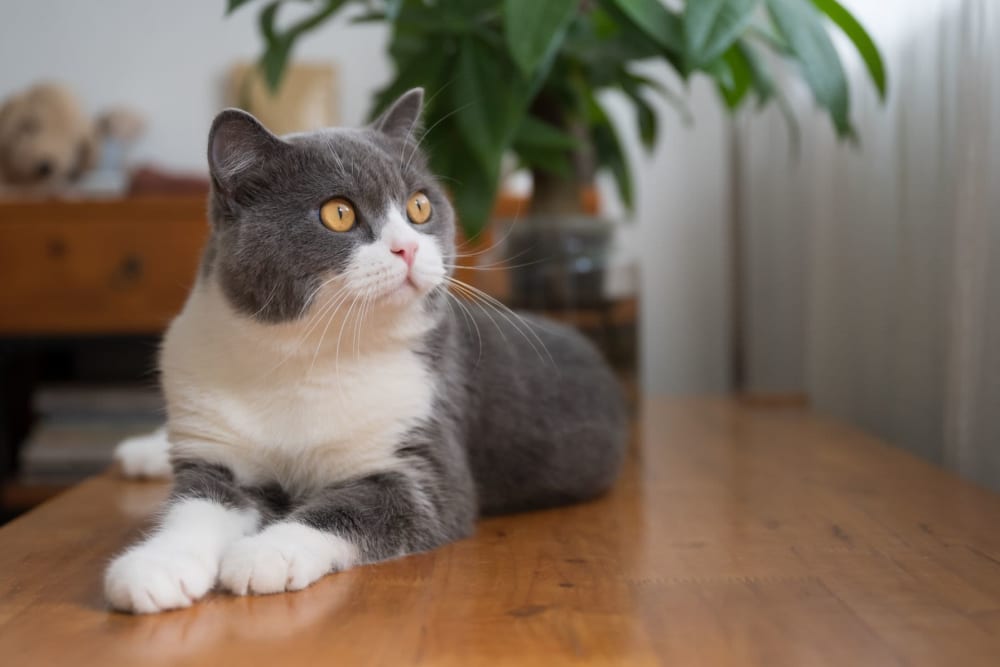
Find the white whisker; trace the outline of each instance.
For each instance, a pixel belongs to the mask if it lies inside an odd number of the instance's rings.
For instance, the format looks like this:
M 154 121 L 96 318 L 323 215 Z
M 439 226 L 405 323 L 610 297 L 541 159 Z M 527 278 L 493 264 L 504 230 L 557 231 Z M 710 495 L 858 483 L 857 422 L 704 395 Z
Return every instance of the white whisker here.
M 256 318 L 263 313 L 270 304 L 277 292 L 279 284 L 278 282 L 275 282 L 268 297 L 267 298 L 259 309 L 253 313 L 252 317 Z
M 279 362 L 262 374 L 262 378 L 274 372 L 294 356 L 298 350 L 299 346 L 306 341 L 309 336 L 319 323 L 323 321 L 323 317 L 333 308 L 336 313 L 336 308 L 340 308 L 338 304 L 346 297 L 346 290 L 342 289 L 330 297 L 329 301 L 319 307 L 306 323 L 304 333 L 298 336 L 291 348 L 282 358 Z
M 450 305 L 453 300 L 461 309 L 463 317 L 466 321 L 467 331 L 470 322 L 475 329 L 477 337 L 479 352 L 477 358 L 476 365 L 477 367 L 482 358 L 483 346 L 482 336 L 477 323 L 465 304 L 457 297 L 446 288 L 443 293 L 452 301 L 445 301 Z
M 373 302 L 373 290 L 369 286 L 364 293 L 363 299 L 355 325 L 354 330 L 354 338 L 355 358 L 360 359 L 362 349 L 361 340 L 361 336 L 363 332 L 363 325 L 365 320 L 370 312 L 370 308 Z
M 335 274 L 334 276 L 323 282 L 309 293 L 303 302 L 303 305 L 296 318 L 301 318 L 311 304 L 312 300 L 319 292 L 322 288 L 337 280 L 340 276 Z
M 355 295 L 345 316 L 338 334 L 335 351 L 335 375 L 337 379 L 338 389 L 342 401 L 345 405 L 341 382 L 341 377 L 339 369 L 339 356 L 341 340 L 344 330 L 359 296 Z
M 345 295 L 338 303 L 338 304 L 326 318 L 326 325 L 325 325 L 313 355 L 308 369 L 304 375 L 303 379 L 310 375 L 314 366 L 327 332 L 337 313 L 348 295 Z
M 457 265 L 451 264 L 442 264 L 445 268 L 469 270 L 474 271 L 499 271 L 508 269 L 525 268 L 523 267 L 533 266 L 544 263 L 547 260 L 539 260 L 512 265 L 508 265 L 503 262 L 507 260 L 502 260 L 501 262 L 480 266 Z
M 459 285 L 467 291 L 475 295 L 493 308 L 496 312 L 502 316 L 522 335 L 539 357 L 541 360 L 541 355 L 534 343 L 530 340 L 521 328 L 526 329 L 545 352 L 552 366 L 558 368 L 548 348 L 527 322 L 519 315 L 497 299 L 477 288 L 454 278 L 448 276 L 448 281 L 454 285 Z M 520 326 L 514 321 L 507 317 L 506 313 L 510 314 L 519 322 Z
M 487 317 L 491 321 L 505 343 L 509 344 L 506 334 L 482 303 L 477 299 L 475 295 L 462 286 L 457 284 L 453 284 L 452 287 L 468 297 L 470 300 L 469 305 L 477 305 L 480 309 Z

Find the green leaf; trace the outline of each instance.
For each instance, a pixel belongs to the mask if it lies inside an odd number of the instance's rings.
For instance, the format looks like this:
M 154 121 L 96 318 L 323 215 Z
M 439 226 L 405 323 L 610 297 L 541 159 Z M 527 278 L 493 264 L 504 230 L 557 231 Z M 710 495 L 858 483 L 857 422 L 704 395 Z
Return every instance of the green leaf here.
M 753 37 L 767 45 L 772 50 L 785 56 L 791 56 L 792 52 L 790 47 L 782 37 L 774 33 L 770 24 L 754 20 L 746 31 L 746 36 Z
M 275 25 L 277 13 L 281 6 L 281 1 L 275 1 L 266 6 L 261 12 L 258 18 L 259 29 L 265 42 L 265 49 L 260 61 L 260 68 L 269 89 L 273 92 L 277 91 L 291 51 L 291 43 L 279 35 Z
M 398 71 L 396 77 L 385 86 L 375 92 L 367 117 L 367 122 L 373 122 L 395 102 L 400 96 L 416 87 L 423 87 L 425 91 L 425 106 L 421 115 L 420 128 L 426 128 L 430 127 L 441 118 L 431 114 L 429 109 L 431 101 L 442 85 L 434 76 L 425 76 L 424 73 L 428 71 L 418 67 L 413 67 Z M 433 64 L 427 61 L 426 65 L 430 66 Z
M 242 6 L 252 1 L 253 0 L 227 0 L 226 15 L 231 14 Z
M 759 0 L 687 0 L 684 12 L 685 50 L 687 64 L 692 69 L 704 66 L 720 57 L 734 44 L 749 23 Z
M 646 100 L 642 98 L 635 98 L 634 101 L 636 106 L 638 127 L 641 141 L 647 151 L 652 151 L 656 143 L 658 132 L 658 121 L 656 113 Z
M 723 58 L 719 58 L 711 63 L 707 64 L 704 69 L 715 81 L 718 87 L 733 89 L 736 84 L 735 76 L 728 61 Z
M 638 91 L 638 87 L 646 87 L 658 93 L 662 99 L 670 104 L 681 117 L 684 123 L 689 125 L 694 122 L 693 114 L 688 104 L 687 97 L 675 91 L 658 81 L 625 70 L 621 77 L 624 86 Z
M 798 152 L 801 142 L 801 133 L 799 125 L 794 113 L 789 103 L 777 86 L 765 60 L 753 47 L 749 39 L 741 39 L 737 45 L 745 58 L 750 68 L 751 84 L 758 97 L 758 106 L 762 107 L 773 98 L 785 121 L 793 154 Z
M 578 146 L 578 141 L 570 134 L 531 115 L 526 115 L 514 136 L 511 147 L 521 160 L 524 166 L 538 168 L 562 177 L 568 177 L 572 174 L 571 151 Z
M 453 190 L 456 206 L 460 211 L 462 224 L 467 231 L 481 228 L 488 220 L 499 179 L 501 159 L 523 119 L 538 85 L 551 66 L 551 61 L 540 65 L 533 80 L 526 79 L 508 55 L 504 46 L 494 47 L 473 35 L 466 35 L 459 40 L 458 60 L 450 90 L 456 133 L 447 139 L 453 143 L 437 144 L 443 148 L 437 153 L 456 153 L 455 161 L 443 165 L 445 175 L 452 175 L 462 183 Z
M 817 10 L 810 0 L 765 0 L 770 14 L 779 33 L 788 43 L 794 57 L 801 65 L 803 75 L 812 90 L 817 103 L 828 111 L 839 136 L 844 137 L 853 134 L 849 118 L 849 92 L 845 73 L 842 64 Z
M 648 151 L 652 150 L 655 146 L 658 130 L 658 119 L 655 111 L 642 93 L 643 86 L 658 90 L 659 86 L 646 84 L 643 78 L 626 72 L 621 81 L 621 89 L 629 97 L 636 109 L 636 118 L 640 139 L 644 147 Z
M 578 0 L 504 0 L 503 9 L 506 43 L 511 55 L 525 76 L 530 77 L 548 53 L 558 49 L 565 36 L 567 26 L 575 14 Z
M 615 85 L 614 75 L 625 63 L 645 59 L 666 57 L 672 65 L 680 64 L 680 51 L 665 53 L 663 48 L 638 27 L 622 12 L 612 5 L 606 6 L 597 5 L 579 20 L 572 21 L 559 55 L 561 61 L 577 62 L 587 69 L 589 78 L 596 81 L 595 85 Z M 606 5 L 612 0 L 602 0 Z
M 531 115 L 526 115 L 518 127 L 513 141 L 515 145 L 522 147 L 527 146 L 548 149 L 568 151 L 577 147 L 578 141 L 570 134 Z
M 476 34 L 457 35 L 452 38 L 457 50 L 447 52 L 450 76 L 447 96 L 442 95 L 436 104 L 449 107 L 442 111 L 448 118 L 432 142 L 432 161 L 438 173 L 459 180 L 453 192 L 463 227 L 468 231 L 482 228 L 487 222 L 498 185 L 502 155 L 509 147 L 528 110 L 528 106 L 540 87 L 547 82 L 556 54 L 550 54 L 539 64 L 533 77 L 525 78 L 509 55 L 503 41 L 493 45 Z M 425 48 L 443 47 L 439 43 L 424 41 Z M 448 154 L 454 154 L 456 159 L 448 161 Z
M 283 39 L 270 44 L 262 57 L 260 64 L 265 81 L 270 91 L 277 92 L 291 53 L 291 43 Z
M 598 163 L 603 167 L 610 169 L 623 203 L 631 211 L 634 206 L 634 193 L 629 166 L 616 131 L 607 114 L 596 100 L 592 96 L 588 101 L 588 113 L 590 117 L 593 142 Z
M 527 146 L 519 146 L 515 145 L 515 149 L 523 167 L 534 169 L 539 169 L 563 178 L 570 178 L 573 173 L 573 167 L 568 155 L 565 151 L 549 150 Z
M 468 238 L 476 237 L 487 225 L 492 211 L 499 180 L 499 164 L 484 169 L 456 126 L 443 126 L 435 140 L 440 150 L 430 149 L 431 165 L 435 173 L 442 177 L 445 185 L 452 197 L 459 223 Z
M 351 25 L 359 24 L 378 23 L 389 20 L 387 16 L 384 12 L 378 11 L 370 11 L 352 17 L 349 21 Z
M 404 0 L 387 0 L 385 3 L 385 13 L 389 21 L 395 21 L 399 16 Z
M 881 100 L 885 101 L 887 86 L 885 69 L 882 57 L 876 45 L 866 30 L 849 11 L 844 8 L 837 0 L 813 0 L 814 4 L 836 24 L 846 35 L 851 41 L 861 56 L 878 91 Z
M 750 69 L 751 85 L 758 98 L 758 107 L 762 107 L 769 101 L 774 99 L 778 108 L 784 119 L 789 133 L 789 138 L 793 153 L 797 153 L 801 142 L 800 137 L 801 133 L 797 119 L 787 100 L 778 88 L 765 61 L 746 39 L 742 39 L 737 44 Z
M 461 40 L 453 92 L 457 126 L 485 168 L 497 164 L 521 121 L 530 99 L 530 85 L 505 55 L 473 36 L 467 36 Z
M 684 52 L 684 33 L 682 21 L 677 14 L 667 9 L 660 0 L 607 0 L 623 14 L 639 29 L 666 51 L 679 54 Z
M 261 12 L 258 18 L 258 27 L 266 43 L 269 44 L 277 38 L 277 30 L 275 25 L 277 13 L 281 6 L 281 1 L 277 0 L 267 5 Z
M 719 88 L 729 110 L 737 109 L 743 101 L 750 88 L 753 76 L 752 69 L 745 55 L 735 44 L 724 54 L 723 59 L 726 63 L 731 76 L 731 85 L 724 85 L 719 81 Z
M 756 51 L 744 40 L 739 40 L 736 47 L 741 53 L 749 69 L 751 85 L 758 97 L 758 104 L 762 106 L 771 99 L 775 92 L 775 84 L 767 65 Z
M 459 218 L 459 222 L 468 239 L 475 237 L 487 226 L 492 213 L 497 191 L 499 176 L 498 172 L 487 172 L 480 169 L 472 168 L 465 171 L 463 179 L 455 185 L 452 196 Z
M 276 0 L 263 9 L 258 18 L 259 28 L 265 42 L 265 51 L 260 60 L 260 65 L 269 89 L 273 92 L 278 89 L 296 41 L 304 34 L 320 26 L 343 6 L 348 0 L 327 0 L 325 4 L 312 14 L 299 21 L 283 32 L 279 32 L 275 25 L 278 11 L 281 6 L 281 0 Z
M 326 0 L 326 6 L 318 10 L 312 15 L 305 18 L 295 24 L 287 31 L 286 35 L 292 40 L 296 39 L 305 33 L 314 29 L 321 25 L 342 7 L 348 0 Z
M 425 40 L 418 43 L 421 48 L 398 59 L 394 58 L 395 76 L 381 89 L 375 94 L 368 120 L 374 120 L 401 95 L 414 87 L 423 87 L 426 92 L 425 107 L 423 115 L 424 126 L 431 127 L 442 118 L 436 113 L 439 107 L 447 107 L 443 113 L 450 113 L 453 109 L 450 100 L 444 99 L 445 105 L 438 104 L 440 92 L 449 85 L 453 78 L 453 65 L 449 54 L 454 45 L 453 40 L 446 39 L 432 43 Z

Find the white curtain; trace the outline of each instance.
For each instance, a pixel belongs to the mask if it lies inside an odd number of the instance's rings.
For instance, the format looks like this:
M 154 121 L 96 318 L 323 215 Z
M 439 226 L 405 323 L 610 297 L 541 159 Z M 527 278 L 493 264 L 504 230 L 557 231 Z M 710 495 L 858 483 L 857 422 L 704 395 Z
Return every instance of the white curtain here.
M 734 150 L 738 164 L 739 213 L 744 271 L 741 294 L 746 316 L 743 339 L 748 387 L 757 392 L 805 392 L 818 410 L 846 419 L 924 457 L 951 466 L 969 478 L 1000 488 L 1000 3 L 996 0 L 856 0 L 847 3 L 871 30 L 886 55 L 891 93 L 886 105 L 879 104 L 858 63 L 850 59 L 854 116 L 861 142 L 859 148 L 837 144 L 826 120 L 811 110 L 807 92 L 797 87 L 791 94 L 803 125 L 801 149 L 793 152 L 786 127 L 776 111 L 739 119 Z

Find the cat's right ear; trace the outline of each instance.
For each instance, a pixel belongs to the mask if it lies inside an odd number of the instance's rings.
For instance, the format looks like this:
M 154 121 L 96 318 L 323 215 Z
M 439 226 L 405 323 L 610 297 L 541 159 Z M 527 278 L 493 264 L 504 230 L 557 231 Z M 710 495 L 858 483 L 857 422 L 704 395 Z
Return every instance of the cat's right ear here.
M 402 95 L 380 116 L 374 122 L 372 127 L 393 138 L 405 141 L 409 140 L 417 128 L 423 108 L 424 88 L 413 88 Z
M 217 115 L 211 126 L 208 143 L 208 160 L 211 177 L 217 186 L 226 192 L 233 192 L 241 176 L 256 166 L 268 161 L 288 145 L 269 131 L 252 115 L 244 111 L 231 108 L 223 111 Z

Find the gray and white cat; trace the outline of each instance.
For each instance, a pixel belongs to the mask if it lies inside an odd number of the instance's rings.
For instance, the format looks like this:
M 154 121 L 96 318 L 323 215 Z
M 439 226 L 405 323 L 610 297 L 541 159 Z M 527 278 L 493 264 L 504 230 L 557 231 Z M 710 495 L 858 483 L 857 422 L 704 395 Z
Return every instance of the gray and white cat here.
M 471 534 L 478 515 L 547 507 L 591 498 L 607 489 L 619 470 L 626 437 L 626 415 L 619 385 L 594 348 L 575 332 L 555 324 L 471 307 L 447 291 L 456 258 L 454 213 L 414 139 L 424 93 L 418 89 L 406 93 L 370 128 L 325 130 L 277 138 L 246 113 L 227 109 L 215 119 L 209 138 L 211 236 L 195 287 L 165 336 L 160 361 L 175 488 L 155 531 L 111 562 L 105 578 L 106 597 L 115 609 L 147 613 L 188 606 L 216 586 L 239 595 L 299 590 L 331 572 L 431 549 Z

